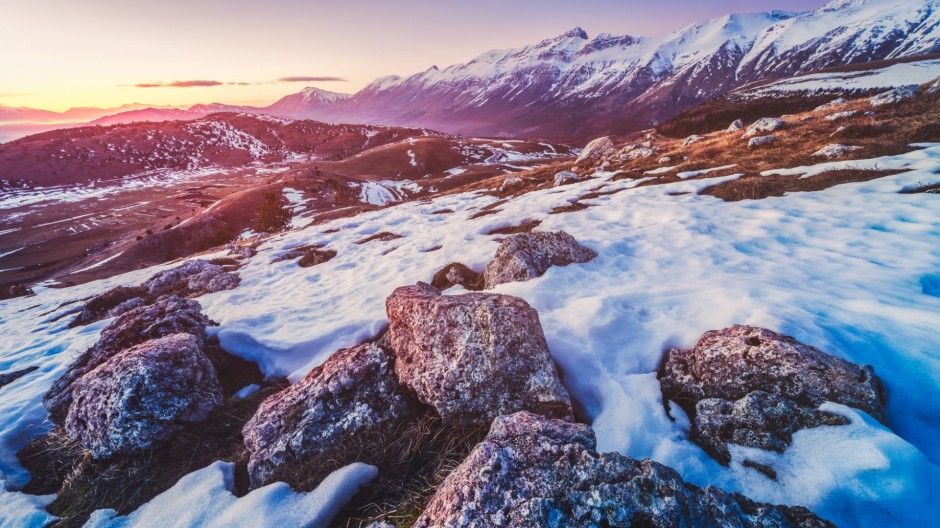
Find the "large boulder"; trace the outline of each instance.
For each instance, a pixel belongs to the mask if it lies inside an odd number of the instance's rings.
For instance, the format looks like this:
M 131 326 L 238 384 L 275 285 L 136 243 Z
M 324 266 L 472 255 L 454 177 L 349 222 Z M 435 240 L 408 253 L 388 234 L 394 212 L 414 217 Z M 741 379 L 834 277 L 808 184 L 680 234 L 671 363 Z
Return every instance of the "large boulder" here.
M 72 385 L 76 380 L 97 367 L 119 352 L 150 340 L 176 334 L 188 334 L 193 336 L 201 348 L 205 339 L 205 328 L 213 323 L 201 312 L 201 305 L 196 301 L 173 296 L 166 296 L 151 305 L 140 306 L 121 315 L 102 330 L 99 340 L 95 345 L 83 353 L 71 364 L 63 375 L 55 381 L 42 400 L 53 422 L 59 424 L 63 423 L 72 400 Z
M 510 236 L 501 242 L 493 261 L 488 264 L 484 271 L 485 289 L 491 289 L 502 283 L 529 280 L 543 275 L 549 267 L 588 262 L 597 256 L 596 252 L 579 244 L 573 237 L 564 231 L 550 232 L 521 233 Z
M 591 141 L 586 145 L 581 154 L 576 161 L 576 165 L 586 161 L 599 161 L 611 155 L 616 151 L 616 147 L 609 137 L 602 137 Z
M 243 429 L 245 444 L 250 453 L 249 470 L 252 486 L 259 487 L 277 479 L 280 472 L 294 469 L 301 463 L 323 467 L 340 456 L 345 442 L 364 432 L 388 433 L 397 425 L 417 414 L 417 402 L 404 391 L 395 374 L 393 357 L 383 348 L 373 343 L 366 343 L 351 348 L 340 350 L 294 385 L 266 399 Z
M 919 85 L 908 85 L 895 88 L 886 92 L 877 95 L 869 99 L 870 106 L 880 106 L 897 103 L 915 97 L 919 89 Z
M 175 294 L 186 297 L 194 297 L 209 293 L 232 289 L 238 286 L 240 280 L 237 274 L 226 272 L 222 266 L 216 265 L 203 260 L 191 260 L 175 268 L 158 273 L 142 284 L 152 298 L 168 294 Z
M 745 132 L 744 137 L 748 138 L 775 131 L 784 127 L 785 123 L 782 119 L 776 118 L 762 118 L 749 125 Z
M 149 341 L 118 353 L 77 380 L 72 387 L 72 401 L 65 423 L 67 433 L 89 450 L 94 458 L 105 458 L 121 454 L 131 454 L 171 438 L 186 424 L 204 420 L 224 402 L 213 365 L 200 349 L 200 341 L 190 334 L 177 334 Z
M 726 492 L 714 487 L 699 488 L 685 483 L 674 470 L 650 460 L 636 460 L 617 453 L 597 454 L 594 432 L 587 426 L 521 412 L 496 419 L 488 435 L 448 477 L 439 488 L 414 526 L 420 528 L 447 526 L 524 527 L 699 527 L 727 526 L 744 527 L 832 527 L 830 523 L 819 518 L 803 507 L 776 506 L 754 502 L 739 494 Z
M 537 312 L 522 299 L 504 295 L 475 293 L 446 296 L 430 285 L 420 283 L 416 286 L 400 287 L 385 301 L 390 325 L 386 339 L 396 356 L 395 370 L 401 382 L 414 391 L 422 402 L 433 407 L 446 423 L 461 425 L 487 425 L 497 416 L 525 410 L 553 417 L 571 418 L 572 414 L 569 395 L 560 382 L 539 321 Z
M 744 129 L 744 123 L 741 119 L 737 119 L 732 122 L 726 130 L 728 132 L 736 132 Z
M 823 402 L 830 401 L 861 409 L 880 421 L 885 421 L 883 389 L 871 366 L 856 365 L 766 329 L 737 325 L 730 328 L 705 333 L 692 350 L 673 349 L 668 352 L 660 373 L 660 380 L 664 401 L 676 401 L 692 419 L 690 437 L 719 462 L 730 463 L 729 443 L 782 452 L 790 443 L 792 433 L 803 428 L 848 423 L 844 418 L 818 409 Z
M 757 148 L 770 145 L 774 143 L 775 137 L 771 135 L 766 136 L 762 136 L 752 137 L 748 142 L 748 148 Z

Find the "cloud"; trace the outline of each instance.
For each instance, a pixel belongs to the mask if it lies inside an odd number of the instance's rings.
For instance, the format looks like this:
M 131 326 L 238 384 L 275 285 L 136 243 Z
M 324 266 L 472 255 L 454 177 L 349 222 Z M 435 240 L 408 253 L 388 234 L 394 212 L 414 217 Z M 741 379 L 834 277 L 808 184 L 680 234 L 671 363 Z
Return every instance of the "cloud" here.
M 302 82 L 348 82 L 345 78 L 330 76 L 291 76 L 289 77 L 284 77 L 277 80 L 277 82 L 283 83 Z
M 158 82 L 133 84 L 133 87 L 140 88 L 151 88 L 168 87 L 179 88 L 202 87 L 209 87 L 220 86 L 226 84 L 219 81 L 211 80 L 188 80 L 184 81 Z

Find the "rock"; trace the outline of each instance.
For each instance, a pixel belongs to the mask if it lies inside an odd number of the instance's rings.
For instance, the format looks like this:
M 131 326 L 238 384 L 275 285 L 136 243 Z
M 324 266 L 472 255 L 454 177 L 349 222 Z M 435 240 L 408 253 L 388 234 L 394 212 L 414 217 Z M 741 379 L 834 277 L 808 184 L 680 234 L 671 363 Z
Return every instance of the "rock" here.
M 199 340 L 190 334 L 177 334 L 146 342 L 118 353 L 76 381 L 72 390 L 73 401 L 65 422 L 65 428 L 71 438 L 79 441 L 96 458 L 105 458 L 120 454 L 128 454 L 151 447 L 170 438 L 186 424 L 204 420 L 224 402 L 214 368 L 206 356 L 201 352 Z
M 483 274 L 486 289 L 491 289 L 502 283 L 518 281 L 526 281 L 543 275 L 548 268 L 554 266 L 564 266 L 574 263 L 585 263 L 596 257 L 596 252 L 579 244 L 572 236 L 563 231 L 553 232 L 534 231 L 510 236 L 501 242 L 494 258 L 486 267 Z
M 513 190 L 522 187 L 526 181 L 520 177 L 510 177 L 503 180 L 499 188 L 499 192 L 509 192 Z
M 703 137 L 705 136 L 697 135 L 693 134 L 685 139 L 683 143 L 683 146 L 689 146 L 706 138 Z
M 849 146 L 838 144 L 830 144 L 820 149 L 812 154 L 814 156 L 830 159 L 840 158 L 853 151 L 859 150 L 863 147 L 853 146 Z
M 749 126 L 745 132 L 744 137 L 747 138 L 756 136 L 763 133 L 773 132 L 782 128 L 785 126 L 785 122 L 781 119 L 777 118 L 761 118 Z
M 63 423 L 72 401 L 72 385 L 78 379 L 99 366 L 117 353 L 150 340 L 181 333 L 192 335 L 200 344 L 204 344 L 205 328 L 213 323 L 201 311 L 201 307 L 198 302 L 174 296 L 167 296 L 152 304 L 133 309 L 117 318 L 102 330 L 99 340 L 95 345 L 83 353 L 71 364 L 63 375 L 55 381 L 43 399 L 43 403 L 49 413 L 51 420 L 57 424 Z
M 641 148 L 636 148 L 626 151 L 620 153 L 619 157 L 624 160 L 632 160 L 654 156 L 656 154 L 655 150 L 650 148 L 640 147 Z
M 759 136 L 751 138 L 748 143 L 748 148 L 756 148 L 773 144 L 775 140 L 775 137 L 771 135 L 766 136 Z
M 833 526 L 802 507 L 776 506 L 754 502 L 739 494 L 726 492 L 712 486 L 701 488 L 685 483 L 675 471 L 648 459 L 638 460 L 616 453 L 597 454 L 594 432 L 587 426 L 521 412 L 497 418 L 487 436 L 440 486 L 415 524 L 415 528 L 450 526 L 595 528 L 600 526 L 613 527 L 782 527 L 820 528 Z
M 851 110 L 849 111 L 845 111 L 832 114 L 828 115 L 824 118 L 827 121 L 835 121 L 855 116 L 855 115 L 859 114 L 859 110 Z
M 664 165 L 672 162 L 673 158 L 669 156 L 664 156 L 659 159 L 658 162 L 660 165 Z
M 243 259 L 248 259 L 253 257 L 258 253 L 253 245 L 247 245 L 231 243 L 226 246 L 226 247 L 230 255 Z
M 191 260 L 175 268 L 158 273 L 143 283 L 149 295 L 155 297 L 170 294 L 174 294 L 186 297 L 194 297 L 209 293 L 232 289 L 238 286 L 240 280 L 238 276 L 224 271 L 222 266 L 215 265 L 203 260 Z
M 94 297 L 86 303 L 77 317 L 70 323 L 70 327 L 85 325 L 110 317 L 114 317 L 146 303 L 144 298 L 148 296 L 147 289 L 141 286 L 131 287 L 118 286 Z
M 869 103 L 873 106 L 880 106 L 897 103 L 912 98 L 917 95 L 919 87 L 918 85 L 905 85 L 877 95 L 869 99 Z
M 340 350 L 294 385 L 267 398 L 243 428 L 243 434 L 250 456 L 248 465 L 252 487 L 257 488 L 277 479 L 279 472 L 294 469 L 301 463 L 324 467 L 341 456 L 344 443 L 365 432 L 389 433 L 397 425 L 417 414 L 416 401 L 405 393 L 394 372 L 394 360 L 386 350 L 374 343 L 364 343 L 351 348 Z
M 581 154 L 576 160 L 576 164 L 579 164 L 584 161 L 594 161 L 612 155 L 615 151 L 615 147 L 612 141 L 609 137 L 600 137 L 589 142 L 584 148 Z
M 837 107 L 843 106 L 848 103 L 848 100 L 840 97 L 830 102 L 816 107 L 813 111 L 818 112 L 827 111 Z
M 816 410 L 826 400 L 861 409 L 883 423 L 885 419 L 883 389 L 871 366 L 858 366 L 768 330 L 749 326 L 735 326 L 705 333 L 692 350 L 669 350 L 660 373 L 663 401 L 676 401 L 694 421 L 690 437 L 721 463 L 729 464 L 728 443 L 779 451 L 789 444 L 792 433 L 800 428 L 844 424 L 844 418 Z
M 585 178 L 573 172 L 569 171 L 561 171 L 556 174 L 554 178 L 554 187 L 576 182 L 581 180 Z
M 741 119 L 737 119 L 729 125 L 729 127 L 725 130 L 728 132 L 734 132 L 739 131 L 744 129 L 744 123 Z
M 486 425 L 497 416 L 525 410 L 553 417 L 571 418 L 570 396 L 560 382 L 539 321 L 537 312 L 522 299 L 504 295 L 474 293 L 444 296 L 434 287 L 420 282 L 417 286 L 400 287 L 386 300 L 386 307 L 390 325 L 386 340 L 396 357 L 395 370 L 401 382 L 415 392 L 419 400 L 433 407 L 446 423 L 461 425 Z
M 459 263 L 450 263 L 435 274 L 430 285 L 440 290 L 445 290 L 455 285 L 459 285 L 470 291 L 478 291 L 483 289 L 484 283 L 482 275 Z
M 937 79 L 925 89 L 925 94 L 936 94 L 940 93 L 940 78 Z

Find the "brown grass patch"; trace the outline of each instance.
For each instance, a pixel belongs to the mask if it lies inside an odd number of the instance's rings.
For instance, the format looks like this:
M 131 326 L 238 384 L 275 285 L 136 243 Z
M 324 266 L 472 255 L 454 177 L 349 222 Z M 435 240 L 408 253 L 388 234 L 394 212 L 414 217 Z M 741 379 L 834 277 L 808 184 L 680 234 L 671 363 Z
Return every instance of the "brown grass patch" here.
M 703 189 L 699 194 L 714 196 L 728 202 L 761 199 L 773 196 L 782 196 L 786 193 L 817 191 L 845 183 L 862 182 L 897 174 L 905 171 L 838 170 L 825 172 L 802 180 L 799 175 L 773 176 L 747 175 L 733 181 L 723 183 Z
M 356 244 L 361 245 L 370 242 L 378 240 L 379 241 L 389 241 L 400 238 L 404 236 L 389 232 L 379 232 L 355 242 Z
M 437 272 L 435 274 L 431 282 L 432 286 L 440 290 L 444 290 L 458 284 L 464 286 L 467 290 L 476 291 L 481 291 L 484 287 L 484 283 L 482 274 L 475 272 L 463 264 L 454 262 L 447 265 Z
M 559 206 L 552 209 L 548 214 L 557 214 L 580 211 L 592 206 L 593 205 L 578 202 L 577 201 L 570 204 L 563 206 Z
M 527 220 L 516 226 L 509 226 L 493 229 L 485 233 L 487 235 L 505 235 L 523 233 L 529 233 L 541 224 L 541 220 Z

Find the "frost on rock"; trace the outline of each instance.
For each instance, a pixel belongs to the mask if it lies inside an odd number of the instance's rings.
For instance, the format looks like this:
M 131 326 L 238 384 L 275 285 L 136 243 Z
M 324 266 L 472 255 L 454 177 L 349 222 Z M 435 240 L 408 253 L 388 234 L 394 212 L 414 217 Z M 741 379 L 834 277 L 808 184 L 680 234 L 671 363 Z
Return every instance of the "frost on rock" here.
M 853 146 L 848 146 L 840 144 L 830 144 L 820 149 L 812 154 L 813 156 L 822 157 L 829 159 L 834 159 L 842 157 L 853 151 L 859 150 L 863 147 Z
M 849 111 L 843 111 L 828 115 L 824 119 L 827 121 L 835 121 L 845 119 L 859 114 L 860 110 L 851 110 Z
M 693 134 L 685 139 L 683 143 L 683 146 L 689 146 L 702 140 L 705 139 L 704 136 L 698 135 Z
M 751 138 L 748 143 L 748 148 L 757 148 L 773 144 L 775 140 L 775 136 L 769 135 L 767 136 L 759 136 Z
M 89 450 L 95 458 L 104 458 L 119 454 L 127 454 L 151 447 L 172 437 L 183 425 L 204 420 L 224 402 L 214 367 L 202 352 L 199 340 L 190 334 L 177 334 L 147 342 L 118 353 L 76 381 L 72 388 L 72 402 L 65 423 L 67 433 Z
M 744 129 L 744 122 L 740 119 L 736 119 L 738 120 L 733 121 L 726 130 L 728 132 L 736 132 Z
M 52 422 L 59 424 L 63 423 L 72 401 L 72 385 L 77 380 L 123 350 L 140 344 L 146 341 L 176 334 L 190 334 L 202 347 L 205 337 L 205 330 L 212 322 L 202 313 L 200 304 L 196 301 L 173 296 L 166 296 L 151 305 L 142 306 L 129 311 L 120 316 L 103 329 L 98 342 L 78 357 L 68 368 L 64 374 L 53 383 L 50 389 L 42 399 Z
M 880 106 L 897 103 L 914 97 L 918 93 L 919 85 L 908 85 L 899 87 L 877 95 L 869 99 L 869 103 L 873 106 Z
M 594 259 L 597 255 L 595 251 L 581 245 L 570 235 L 564 231 L 544 232 L 537 232 L 516 234 L 508 237 L 501 242 L 494 258 L 486 267 L 484 271 L 485 289 L 491 289 L 506 282 L 525 281 L 541 276 L 552 266 L 566 266 L 573 263 L 584 263 Z
M 572 414 L 569 395 L 560 382 L 541 327 L 537 312 L 522 299 L 504 295 L 475 293 L 445 296 L 432 286 L 420 282 L 417 286 L 399 287 L 387 298 L 386 307 L 390 325 L 386 340 L 396 357 L 395 370 L 401 382 L 414 391 L 422 402 L 435 408 L 446 423 L 461 425 L 485 425 L 500 415 L 525 410 L 553 417 L 570 418 Z
M 186 262 L 178 267 L 158 273 L 142 284 L 150 295 L 155 297 L 172 293 L 184 296 L 193 297 L 230 289 L 237 287 L 240 281 L 237 275 L 225 271 L 222 266 L 216 265 L 203 260 L 194 260 Z
M 773 132 L 782 128 L 785 126 L 785 122 L 781 119 L 777 118 L 761 118 L 749 126 L 745 132 L 744 137 L 747 138 L 753 137 L 764 133 Z
M 792 433 L 800 429 L 828 425 L 843 425 L 848 422 L 841 416 L 817 410 L 827 400 L 863 410 L 879 421 L 885 421 L 883 388 L 872 367 L 853 364 L 766 329 L 737 325 L 730 328 L 705 333 L 692 350 L 673 349 L 668 352 L 660 374 L 663 401 L 676 401 L 692 419 L 691 439 L 704 448 L 713 458 L 726 465 L 730 462 L 729 443 L 781 452 L 790 444 Z
M 561 171 L 556 174 L 554 178 L 554 187 L 562 186 L 563 185 L 576 182 L 585 178 L 573 172 L 569 171 Z
M 420 528 L 451 526 L 532 527 L 536 526 L 593 527 L 601 526 L 694 527 L 728 526 L 745 527 L 832 527 L 831 523 L 821 519 L 805 508 L 757 503 L 741 495 L 709 486 L 704 488 L 689 485 L 672 469 L 647 459 L 638 460 L 616 453 L 597 453 L 594 431 L 588 426 L 522 412 L 496 418 L 488 435 L 448 477 L 439 488 L 414 526 Z
M 258 487 L 278 479 L 279 472 L 294 470 L 301 463 L 324 468 L 341 454 L 345 441 L 365 432 L 389 433 L 396 425 L 417 414 L 417 403 L 405 393 L 394 372 L 394 360 L 384 348 L 372 343 L 364 343 L 351 348 L 340 350 L 294 385 L 266 399 L 243 429 L 245 444 L 250 453 L 249 470 L 252 486 Z
M 576 165 L 584 161 L 598 161 L 605 157 L 612 155 L 615 151 L 615 146 L 611 139 L 605 136 L 591 141 L 586 145 L 581 154 L 576 161 Z

